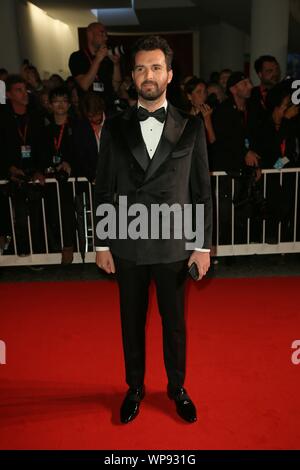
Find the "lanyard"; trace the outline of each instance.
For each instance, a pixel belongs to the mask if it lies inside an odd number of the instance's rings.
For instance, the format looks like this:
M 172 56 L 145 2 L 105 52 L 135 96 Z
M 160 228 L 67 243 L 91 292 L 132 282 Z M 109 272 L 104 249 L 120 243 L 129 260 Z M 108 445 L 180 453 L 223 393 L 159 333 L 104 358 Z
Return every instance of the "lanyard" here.
M 92 127 L 97 140 L 97 141 L 100 140 L 101 129 L 101 125 L 99 128 L 100 129 L 96 129 L 99 127 L 97 126 L 96 126 L 93 124 L 91 124 Z
M 285 157 L 286 155 L 286 139 L 284 139 L 281 143 L 280 145 L 282 157 Z
M 244 110 L 238 109 L 238 111 L 240 114 L 240 118 L 245 129 L 247 127 L 248 119 L 248 111 L 246 107 Z
M 93 61 L 91 56 L 88 50 L 86 49 L 85 48 L 84 52 L 88 59 L 90 63 L 91 66 L 93 62 Z M 99 81 L 99 78 L 98 73 L 95 77 L 95 79 Z
M 264 109 L 266 109 L 266 100 L 267 90 L 263 88 L 262 84 L 260 87 L 261 104 Z
M 98 126 L 96 126 L 91 123 L 92 128 L 94 132 L 96 138 L 98 150 L 99 150 L 100 141 L 101 131 L 102 126 L 99 126 L 101 127 L 97 129 Z
M 28 128 L 28 119 L 24 127 L 24 128 L 23 132 L 20 127 L 18 127 L 18 131 L 20 138 L 22 141 L 23 145 L 26 145 L 26 141 Z
M 54 139 L 54 146 L 57 154 L 59 152 L 61 145 L 63 135 L 65 127 L 65 123 L 62 125 L 61 126 L 60 131 L 58 139 L 55 136 Z

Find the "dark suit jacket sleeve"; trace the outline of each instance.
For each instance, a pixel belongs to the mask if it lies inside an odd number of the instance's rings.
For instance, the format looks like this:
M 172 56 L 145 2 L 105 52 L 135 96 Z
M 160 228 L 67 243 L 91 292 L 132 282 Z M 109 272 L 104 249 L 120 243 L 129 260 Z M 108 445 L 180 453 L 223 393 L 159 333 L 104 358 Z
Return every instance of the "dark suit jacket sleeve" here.
M 113 205 L 114 201 L 115 183 L 116 165 L 112 148 L 112 139 L 110 131 L 107 124 L 105 124 L 102 131 L 100 143 L 100 150 L 96 178 L 94 204 L 95 247 L 102 247 L 100 246 L 110 247 L 110 239 L 100 240 L 97 235 L 97 225 L 105 216 L 96 216 L 97 208 L 102 204 L 106 204 L 108 203 Z
M 203 246 L 196 246 L 199 248 L 210 249 L 212 241 L 212 200 L 210 180 L 208 161 L 206 137 L 203 123 L 201 119 L 197 119 L 197 133 L 192 158 L 191 172 L 190 185 L 192 198 L 192 202 L 194 209 L 196 204 L 204 204 L 204 241 Z

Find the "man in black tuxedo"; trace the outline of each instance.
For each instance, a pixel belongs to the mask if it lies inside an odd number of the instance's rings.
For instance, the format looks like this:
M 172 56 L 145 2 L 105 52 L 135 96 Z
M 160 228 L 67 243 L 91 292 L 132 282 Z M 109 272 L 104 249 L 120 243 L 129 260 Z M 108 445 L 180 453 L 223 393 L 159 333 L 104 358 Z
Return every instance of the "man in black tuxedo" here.
M 162 318 L 164 359 L 168 380 L 168 396 L 175 401 L 178 414 L 188 422 L 196 422 L 196 408 L 183 386 L 185 377 L 185 355 L 186 343 L 184 313 L 184 289 L 188 266 L 195 262 L 198 268 L 200 280 L 206 273 L 210 265 L 211 225 L 211 195 L 205 135 L 201 119 L 187 115 L 172 106 L 166 99 L 166 89 L 172 78 L 172 51 L 165 40 L 157 35 L 140 39 L 135 45 L 132 52 L 133 66 L 132 74 L 139 97 L 137 106 L 107 121 L 103 130 L 95 191 L 96 262 L 98 266 L 108 273 L 115 273 L 119 286 L 122 332 L 127 384 L 129 388 L 121 407 L 121 422 L 127 423 L 135 418 L 139 411 L 139 405 L 144 396 L 145 352 L 145 326 L 148 303 L 148 290 L 151 277 L 155 281 L 160 314 Z M 125 195 L 129 208 L 134 204 L 142 204 L 150 211 L 154 204 L 181 205 L 190 204 L 193 209 L 200 204 L 204 206 L 204 220 L 201 228 L 204 234 L 204 243 L 193 251 L 187 251 L 185 236 L 178 239 L 175 235 L 175 218 L 169 222 L 170 239 L 166 239 L 161 235 L 154 237 L 105 237 L 101 230 L 104 220 L 103 204 L 113 204 L 118 215 L 123 208 Z M 133 219 L 128 211 L 128 228 Z M 162 217 L 153 224 L 161 222 Z

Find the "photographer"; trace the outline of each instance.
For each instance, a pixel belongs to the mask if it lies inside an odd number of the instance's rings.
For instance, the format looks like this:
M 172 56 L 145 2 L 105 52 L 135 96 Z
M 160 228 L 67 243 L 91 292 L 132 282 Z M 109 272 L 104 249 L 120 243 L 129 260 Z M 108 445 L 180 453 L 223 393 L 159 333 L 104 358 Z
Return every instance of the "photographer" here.
M 48 238 L 51 251 L 62 251 L 62 264 L 66 265 L 72 263 L 73 257 L 73 246 L 75 234 L 75 219 L 72 192 L 72 186 L 68 184 L 68 178 L 72 172 L 74 156 L 73 131 L 74 124 L 68 114 L 71 104 L 70 91 L 65 87 L 60 87 L 50 91 L 49 96 L 49 101 L 53 114 L 53 122 L 49 123 L 46 128 L 46 160 L 44 164 L 46 168 L 46 175 L 57 179 L 59 183 L 59 187 L 63 243 L 63 247 L 60 246 L 59 235 L 59 220 L 57 208 L 58 206 L 56 185 L 50 184 L 46 186 L 46 203 L 48 222 Z
M 81 94 L 89 90 L 101 93 L 107 106 L 112 106 L 114 93 L 117 92 L 121 83 L 120 56 L 109 52 L 107 45 L 107 32 L 105 26 L 100 23 L 91 23 L 87 29 L 87 48 L 76 52 L 72 53 L 69 60 L 69 67 L 72 74 L 80 88 Z

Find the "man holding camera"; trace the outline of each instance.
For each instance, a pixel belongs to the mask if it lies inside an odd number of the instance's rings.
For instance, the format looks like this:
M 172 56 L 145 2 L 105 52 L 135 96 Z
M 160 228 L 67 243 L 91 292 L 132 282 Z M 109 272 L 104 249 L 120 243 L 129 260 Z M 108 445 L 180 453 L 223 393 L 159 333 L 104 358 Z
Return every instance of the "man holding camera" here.
M 72 74 L 74 76 L 81 91 L 83 93 L 89 90 L 103 94 L 106 104 L 111 105 L 113 99 L 113 95 L 119 88 L 121 81 L 120 56 L 109 52 L 107 45 L 108 36 L 105 26 L 98 22 L 90 24 L 87 28 L 87 47 L 71 54 L 69 61 L 69 67 Z

